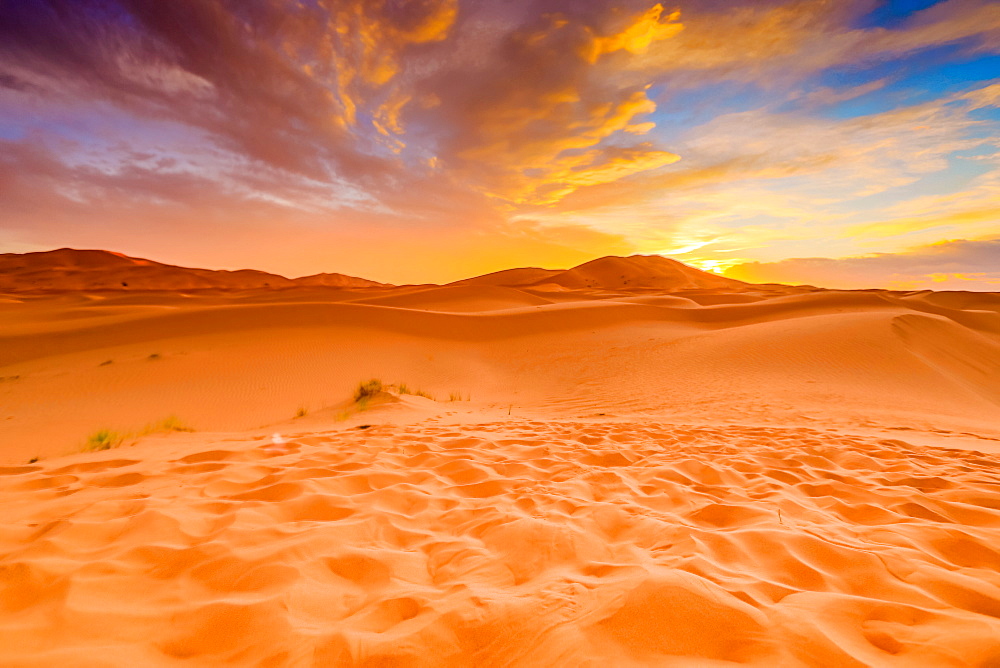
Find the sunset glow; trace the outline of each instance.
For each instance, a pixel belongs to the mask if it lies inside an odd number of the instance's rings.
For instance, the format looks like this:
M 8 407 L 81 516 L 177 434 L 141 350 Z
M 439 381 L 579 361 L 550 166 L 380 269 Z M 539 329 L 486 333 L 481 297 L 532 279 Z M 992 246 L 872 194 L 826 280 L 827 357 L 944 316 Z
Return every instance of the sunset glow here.
M 1000 4 L 984 0 L 725 3 L 703 0 L 660 5 L 648 2 L 424 0 L 190 1 L 181 2 L 0 0 L 0 253 L 61 248 L 102 248 L 189 266 L 262 269 L 293 277 L 330 270 L 387 282 L 443 282 L 516 266 L 565 268 L 600 256 L 659 253 L 735 279 L 855 288 L 868 287 L 996 290 L 1000 282 Z

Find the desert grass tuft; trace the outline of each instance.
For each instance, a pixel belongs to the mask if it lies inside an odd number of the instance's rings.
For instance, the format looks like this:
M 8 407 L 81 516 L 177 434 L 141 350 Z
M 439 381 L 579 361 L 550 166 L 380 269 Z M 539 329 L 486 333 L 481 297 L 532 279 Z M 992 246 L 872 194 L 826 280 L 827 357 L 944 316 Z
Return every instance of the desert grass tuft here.
M 141 433 L 144 434 L 170 432 L 191 432 L 195 431 L 194 429 L 179 419 L 177 416 L 172 415 L 163 419 L 144 428 Z
M 406 383 L 400 383 L 396 386 L 400 395 L 407 395 L 418 396 L 433 399 L 433 397 L 428 393 L 420 389 L 412 388 Z
M 138 437 L 156 433 L 185 432 L 191 432 L 196 431 L 176 416 L 172 415 L 153 423 L 149 424 L 137 431 L 122 432 L 109 429 L 102 429 L 95 432 L 87 438 L 81 450 L 85 452 L 93 452 L 106 450 L 120 446 L 127 440 L 132 440 Z
M 94 452 L 106 450 L 116 447 L 124 441 L 124 435 L 118 432 L 107 429 L 101 429 L 90 435 L 87 439 L 83 447 L 83 451 L 88 452 Z
M 309 412 L 308 408 L 304 406 L 300 406 L 297 410 L 294 417 L 297 419 L 300 418 L 305 417 Z
M 367 403 L 367 400 L 383 391 L 383 385 L 380 379 L 371 379 L 371 380 L 359 383 L 354 393 L 354 401 L 358 403 Z

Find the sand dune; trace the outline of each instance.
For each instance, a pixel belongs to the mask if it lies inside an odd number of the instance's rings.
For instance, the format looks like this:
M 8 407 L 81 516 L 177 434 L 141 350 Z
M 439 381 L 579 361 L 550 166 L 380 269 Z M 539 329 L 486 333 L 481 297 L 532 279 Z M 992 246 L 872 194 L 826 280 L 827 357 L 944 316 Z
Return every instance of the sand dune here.
M 491 285 L 515 287 L 530 285 L 535 283 L 544 282 L 544 279 L 561 274 L 561 270 L 552 270 L 530 267 L 532 268 L 520 268 L 504 270 L 455 282 L 449 285 L 478 285 L 482 286 Z
M 0 254 L 0 292 L 46 292 L 120 290 L 146 290 L 167 291 L 221 289 L 287 288 L 296 286 L 373 287 L 383 285 L 374 281 L 336 274 L 321 274 L 294 279 L 250 269 L 233 271 L 184 268 L 102 250 L 80 250 L 66 248 L 52 251 L 20 254 Z
M 455 285 L 451 286 L 426 288 L 398 294 L 388 294 L 356 300 L 357 303 L 426 310 L 456 312 L 478 312 L 503 310 L 527 306 L 538 306 L 552 303 L 550 299 L 512 288 L 487 285 Z
M 369 280 L 335 273 L 323 273 L 291 279 L 293 284 L 299 286 L 319 286 L 345 288 L 382 287 L 384 284 Z
M 203 430 L 243 429 L 286 419 L 302 404 L 315 409 L 341 402 L 359 379 L 374 376 L 410 382 L 442 396 L 472 393 L 480 402 L 569 415 L 617 411 L 726 420 L 808 421 L 819 419 L 849 425 L 890 420 L 889 425 L 996 427 L 1000 313 L 982 310 L 965 311 L 877 292 L 815 292 L 704 306 L 680 297 L 594 299 L 548 302 L 529 293 L 508 288 L 453 287 L 396 290 L 371 299 L 362 292 L 320 290 L 277 299 L 269 292 L 200 296 L 136 295 L 26 299 L 0 306 L 4 321 L 0 336 L 3 459 L 8 462 L 72 451 L 88 433 L 104 426 L 133 428 L 176 413 Z
M 620 289 L 650 288 L 676 290 L 695 288 L 717 288 L 738 289 L 748 285 L 743 282 L 698 270 L 671 259 L 655 255 L 651 256 L 634 256 L 627 258 L 609 257 L 593 260 L 556 275 L 546 277 L 535 284 L 551 284 L 573 289 L 589 288 Z
M 652 258 L 611 258 L 564 272 L 510 274 L 447 286 L 342 287 L 323 277 L 308 286 L 220 289 L 13 291 L 0 298 L 0 594 L 0 666 L 244 666 L 993 666 L 1000 659 L 1000 294 L 832 290 L 741 284 Z M 133 259 L 83 255 L 39 284 L 104 285 L 108 263 L 134 270 Z M 358 381 L 374 377 L 393 383 L 362 408 L 351 398 Z M 79 452 L 100 428 L 118 432 L 118 447 L 102 452 Z M 14 281 L 32 269 L 7 258 Z

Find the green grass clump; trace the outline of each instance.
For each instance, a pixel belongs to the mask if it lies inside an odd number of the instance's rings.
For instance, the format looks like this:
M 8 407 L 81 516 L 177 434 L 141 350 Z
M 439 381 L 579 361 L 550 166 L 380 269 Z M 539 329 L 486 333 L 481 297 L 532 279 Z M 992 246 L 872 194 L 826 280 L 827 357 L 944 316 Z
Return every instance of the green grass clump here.
M 87 452 L 93 452 L 107 450 L 118 446 L 123 442 L 124 436 L 118 432 L 107 429 L 101 429 L 90 435 L 87 439 L 84 445 L 83 450 Z
M 354 395 L 354 401 L 358 403 L 367 402 L 367 400 L 383 391 L 383 385 L 380 379 L 372 379 L 365 382 L 361 382 L 355 390 Z

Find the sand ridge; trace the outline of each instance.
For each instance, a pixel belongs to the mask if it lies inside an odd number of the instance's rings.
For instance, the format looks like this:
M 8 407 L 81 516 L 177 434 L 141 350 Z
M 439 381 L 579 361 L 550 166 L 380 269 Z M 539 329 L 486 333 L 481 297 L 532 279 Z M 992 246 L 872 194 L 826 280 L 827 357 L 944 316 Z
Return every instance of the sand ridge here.
M 382 283 L 340 274 L 319 274 L 293 279 L 257 270 L 210 270 L 177 266 L 103 250 L 83 250 L 63 248 L 51 251 L 0 254 L 0 292 L 29 293 L 56 293 L 70 291 L 105 291 L 148 290 L 165 291 L 222 289 L 231 290 L 265 288 L 269 289 L 315 286 L 354 287 L 379 287 Z

